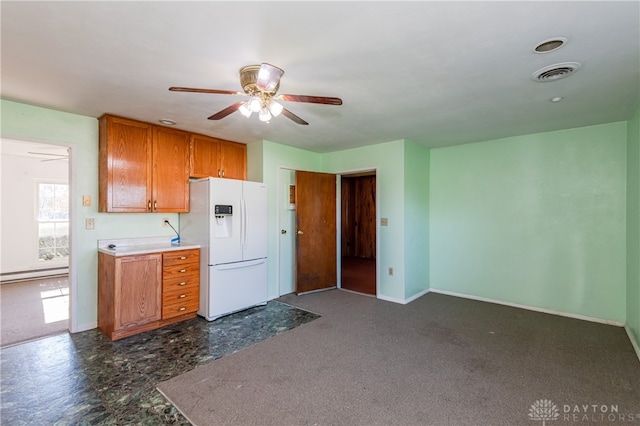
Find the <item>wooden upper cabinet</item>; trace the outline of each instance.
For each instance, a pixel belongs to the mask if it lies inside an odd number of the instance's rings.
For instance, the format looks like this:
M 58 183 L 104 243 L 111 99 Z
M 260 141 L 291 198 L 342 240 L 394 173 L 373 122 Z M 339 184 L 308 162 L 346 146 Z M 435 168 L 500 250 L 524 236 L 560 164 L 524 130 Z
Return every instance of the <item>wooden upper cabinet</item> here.
M 183 131 L 156 126 L 154 126 L 153 133 L 153 199 L 152 212 L 189 212 L 189 133 Z
M 246 145 L 238 143 L 195 134 L 191 134 L 190 145 L 190 176 L 194 178 L 215 177 L 246 180 Z
M 99 120 L 100 129 L 99 138 L 99 211 L 106 212 L 148 212 L 148 202 L 151 198 L 151 185 L 152 169 L 151 165 L 152 145 L 152 126 L 149 124 L 112 116 L 102 116 Z
M 189 212 L 189 133 L 124 118 L 107 115 L 103 115 L 99 120 L 100 129 L 99 138 L 99 212 Z

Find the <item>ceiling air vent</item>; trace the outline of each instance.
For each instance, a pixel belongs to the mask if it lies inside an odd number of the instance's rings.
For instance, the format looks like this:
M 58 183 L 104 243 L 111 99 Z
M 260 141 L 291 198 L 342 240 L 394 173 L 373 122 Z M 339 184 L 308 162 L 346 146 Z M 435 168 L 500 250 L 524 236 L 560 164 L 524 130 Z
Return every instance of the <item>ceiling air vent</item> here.
M 581 64 L 576 62 L 566 62 L 548 66 L 541 69 L 533 73 L 531 77 L 534 81 L 543 82 L 549 82 L 558 80 L 567 77 L 571 75 L 581 67 Z

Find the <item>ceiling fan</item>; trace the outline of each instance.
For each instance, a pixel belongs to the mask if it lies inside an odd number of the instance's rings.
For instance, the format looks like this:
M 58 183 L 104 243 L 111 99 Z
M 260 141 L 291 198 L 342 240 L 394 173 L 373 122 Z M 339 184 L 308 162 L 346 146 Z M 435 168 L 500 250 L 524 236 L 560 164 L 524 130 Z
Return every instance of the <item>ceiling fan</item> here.
M 342 105 L 341 98 L 302 95 L 284 94 L 276 96 L 284 70 L 264 62 L 260 65 L 249 65 L 240 69 L 240 81 L 244 92 L 225 90 L 178 87 L 169 87 L 171 91 L 250 96 L 249 100 L 237 102 L 207 118 L 211 120 L 219 120 L 238 110 L 246 117 L 250 117 L 254 111 L 258 113 L 260 121 L 267 122 L 272 118 L 281 114 L 300 125 L 310 124 L 275 101 L 282 101 L 312 103 L 330 105 Z

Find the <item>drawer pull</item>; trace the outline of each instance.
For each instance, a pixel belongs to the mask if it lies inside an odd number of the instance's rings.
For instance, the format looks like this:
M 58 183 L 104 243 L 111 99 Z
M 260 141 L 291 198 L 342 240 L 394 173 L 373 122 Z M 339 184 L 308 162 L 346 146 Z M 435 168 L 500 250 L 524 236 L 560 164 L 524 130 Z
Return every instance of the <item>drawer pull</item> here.
M 184 256 L 181 256 L 180 259 L 182 260 L 184 260 L 188 257 Z
M 186 269 L 183 269 L 178 271 L 181 273 L 183 273 L 187 271 Z
M 182 286 L 186 285 L 186 282 L 181 282 L 177 285 Z
M 184 311 L 188 308 L 184 307 L 182 307 L 178 309 L 180 310 L 178 311 Z
M 180 298 L 185 298 L 186 296 L 187 295 L 183 294 L 178 297 Z

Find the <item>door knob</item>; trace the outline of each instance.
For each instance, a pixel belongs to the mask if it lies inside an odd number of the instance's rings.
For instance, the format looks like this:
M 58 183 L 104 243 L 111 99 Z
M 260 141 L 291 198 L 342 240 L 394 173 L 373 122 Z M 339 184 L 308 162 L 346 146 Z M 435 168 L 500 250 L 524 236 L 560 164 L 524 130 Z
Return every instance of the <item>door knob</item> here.
M 299 230 L 297 232 L 298 235 L 303 235 L 303 231 Z

